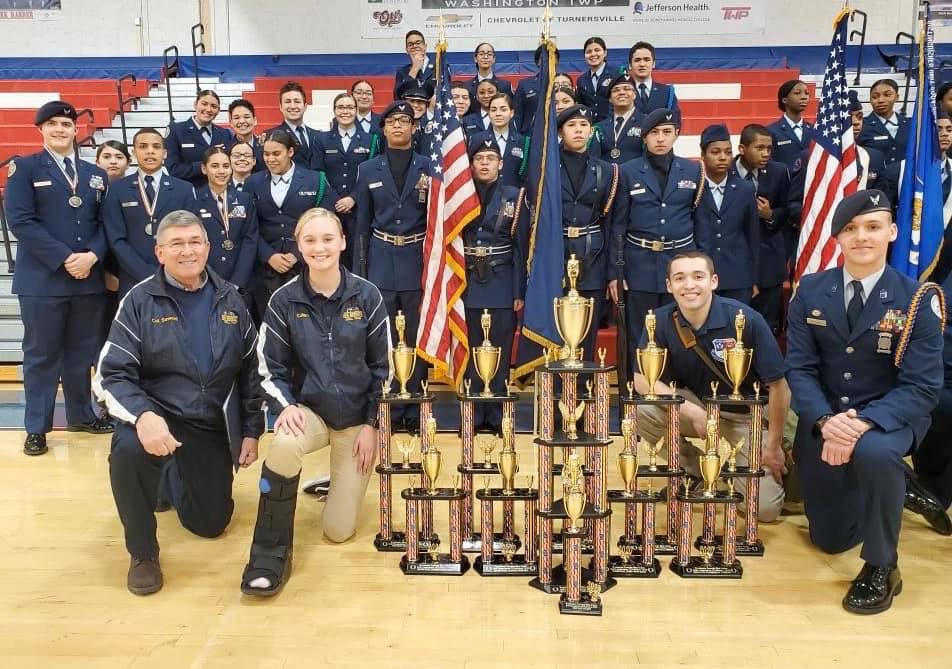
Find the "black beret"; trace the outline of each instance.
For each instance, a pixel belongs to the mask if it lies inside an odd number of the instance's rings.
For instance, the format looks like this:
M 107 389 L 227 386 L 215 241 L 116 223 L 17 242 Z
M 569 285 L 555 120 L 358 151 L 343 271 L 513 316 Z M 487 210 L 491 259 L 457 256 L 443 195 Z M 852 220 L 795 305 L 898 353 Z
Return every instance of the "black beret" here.
M 851 114 L 863 110 L 862 104 L 859 100 L 857 92 L 853 89 L 850 89 L 848 95 L 849 99 L 848 110 Z
M 409 85 L 411 86 L 406 86 L 401 89 L 399 97 L 405 100 L 418 100 L 427 102 L 432 95 L 429 95 L 424 87 L 417 85 Z
M 728 128 L 722 124 L 716 124 L 706 127 L 702 132 L 700 142 L 702 150 L 707 146 L 713 142 L 720 141 L 730 141 L 731 139 Z
M 391 116 L 400 115 L 404 115 L 408 117 L 412 120 L 414 119 L 413 111 L 409 104 L 404 100 L 395 100 L 385 109 L 380 118 L 380 126 L 383 127 L 385 120 Z
M 559 113 L 557 120 L 557 125 L 559 129 L 568 121 L 575 118 L 581 118 L 593 122 L 593 116 L 590 110 L 585 106 L 576 104 L 569 107 Z
M 611 80 L 608 87 L 610 92 L 615 86 L 623 84 L 630 84 L 634 89 L 635 83 L 633 79 L 626 73 L 622 73 Z
M 75 121 L 77 120 L 77 112 L 74 106 L 68 102 L 56 100 L 48 102 L 41 106 L 36 113 L 34 123 L 38 126 L 55 117 L 65 117 Z
M 501 151 L 496 141 L 491 138 L 487 138 L 480 141 L 471 143 L 469 147 L 469 156 L 472 160 L 478 153 L 489 152 L 493 152 L 501 157 Z
M 653 111 L 644 117 L 641 123 L 641 135 L 643 139 L 653 128 L 662 125 L 672 125 L 676 128 L 679 128 L 679 120 L 676 113 L 666 108 L 662 108 Z
M 831 226 L 831 233 L 835 238 L 847 224 L 856 216 L 879 211 L 891 211 L 891 205 L 889 199 L 882 191 L 875 189 L 858 191 L 842 199 L 834 211 Z

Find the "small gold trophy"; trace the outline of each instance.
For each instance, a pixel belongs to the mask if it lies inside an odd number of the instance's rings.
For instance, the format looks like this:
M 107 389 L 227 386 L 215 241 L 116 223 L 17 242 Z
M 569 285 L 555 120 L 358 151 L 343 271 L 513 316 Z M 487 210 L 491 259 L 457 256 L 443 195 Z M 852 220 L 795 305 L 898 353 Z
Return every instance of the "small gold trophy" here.
M 388 376 L 388 378 L 381 381 L 381 397 L 384 398 L 388 397 L 391 389 L 391 380 Z
M 517 549 L 514 541 L 510 540 L 503 540 L 501 544 L 501 552 L 503 553 L 505 561 L 508 563 L 512 563 L 515 554 Z
M 618 457 L 618 465 L 624 485 L 623 494 L 626 497 L 634 496 L 631 490 L 631 483 L 635 478 L 638 466 L 637 459 L 637 452 L 633 449 L 634 435 L 634 421 L 629 418 L 622 419 L 621 428 L 624 441 L 624 447 Z
M 565 509 L 570 521 L 570 529 L 577 531 L 581 529 L 579 521 L 584 510 L 585 502 L 584 490 L 577 480 L 565 491 Z
M 429 556 L 431 562 L 439 562 L 439 555 L 440 541 L 438 537 L 434 534 L 431 538 L 427 549 L 427 553 Z
M 654 472 L 658 471 L 657 457 L 663 448 L 664 444 L 665 438 L 661 437 L 658 442 L 653 445 L 645 439 L 646 445 L 646 450 L 649 456 L 649 471 Z
M 727 464 L 726 469 L 730 472 L 737 472 L 737 454 L 743 449 L 746 444 L 746 439 L 741 439 L 735 444 L 731 444 L 726 438 L 722 437 L 721 440 L 721 445 L 728 455 L 727 456 Z
M 724 351 L 724 362 L 726 373 L 733 386 L 732 393 L 728 396 L 732 400 L 740 400 L 744 398 L 740 392 L 740 386 L 748 374 L 752 361 L 754 349 L 745 347 L 743 340 L 743 333 L 746 321 L 743 311 L 739 309 L 734 321 L 736 342 L 734 346 Z
M 596 581 L 589 581 L 586 585 L 586 593 L 588 596 L 590 602 L 596 604 L 600 602 L 601 596 L 601 587 Z
M 414 437 L 412 438 L 404 438 L 397 441 L 397 448 L 403 457 L 401 465 L 401 468 L 409 469 L 411 465 L 410 460 L 410 456 L 414 451 L 417 445 L 418 437 Z
M 407 389 L 406 384 L 412 376 L 415 368 L 416 358 L 415 348 L 408 346 L 405 340 L 406 318 L 401 310 L 397 312 L 395 319 L 395 327 L 398 337 L 398 344 L 390 351 L 395 375 L 400 383 L 400 391 L 397 397 L 401 399 L 408 399 L 412 396 Z
M 629 563 L 634 551 L 633 547 L 627 544 L 620 544 L 618 547 L 619 554 L 621 558 L 623 564 L 627 565 Z
M 497 440 L 496 437 L 489 435 L 481 435 L 477 438 L 479 439 L 480 447 L 484 455 L 484 460 L 483 467 L 487 469 L 491 468 L 492 466 L 491 456 L 495 449 L 497 444 Z
M 581 418 L 585 409 L 585 401 L 579 401 L 574 410 L 570 411 L 568 406 L 563 400 L 559 400 L 559 408 L 563 418 L 563 428 L 569 440 L 578 440 L 577 423 Z
M 594 309 L 594 298 L 582 298 L 576 287 L 580 271 L 580 263 L 573 253 L 566 264 L 566 272 L 569 282 L 569 290 L 566 296 L 554 299 L 553 304 L 555 322 L 558 333 L 565 343 L 564 366 L 570 368 L 578 368 L 583 366 L 579 345 L 585 337 L 590 327 Z
M 436 423 L 435 419 L 431 417 L 428 421 L 427 428 L 429 435 L 429 446 L 427 450 L 422 453 L 422 466 L 429 483 L 427 490 L 428 493 L 433 494 L 436 488 L 436 480 L 439 475 L 441 467 L 441 453 L 436 447 L 435 439 L 436 433 Z
M 634 385 L 633 381 L 629 381 L 626 383 L 626 387 L 628 391 L 628 398 L 630 399 L 634 399 Z
M 715 552 L 715 546 L 711 545 L 703 545 L 698 548 L 701 555 L 703 563 L 706 565 L 710 565 Z
M 484 337 L 482 344 L 472 349 L 477 373 L 484 385 L 483 390 L 480 394 L 481 397 L 493 397 L 493 393 L 490 388 L 490 384 L 499 369 L 501 358 L 502 348 L 498 346 L 493 346 L 489 338 L 489 334 L 491 326 L 491 316 L 488 309 L 484 309 L 481 318 L 481 326 Z
M 717 443 L 715 435 L 717 427 L 717 421 L 712 417 L 707 420 L 707 444 L 705 453 L 699 456 L 699 465 L 705 486 L 703 497 L 716 497 L 715 487 L 720 474 L 721 466 L 721 457 L 718 452 L 717 447 Z
M 499 456 L 499 470 L 502 477 L 503 494 L 508 495 L 514 494 L 514 479 L 517 472 L 519 460 L 514 448 L 513 427 L 513 422 L 511 418 L 505 417 L 502 422 L 503 447 Z
M 654 392 L 655 386 L 662 374 L 666 364 L 667 354 L 667 349 L 659 347 L 655 340 L 655 333 L 657 325 L 656 315 L 653 310 L 649 310 L 645 317 L 645 329 L 648 339 L 646 347 L 637 349 L 636 355 L 640 373 L 646 378 L 648 389 L 644 399 L 653 400 L 659 398 Z

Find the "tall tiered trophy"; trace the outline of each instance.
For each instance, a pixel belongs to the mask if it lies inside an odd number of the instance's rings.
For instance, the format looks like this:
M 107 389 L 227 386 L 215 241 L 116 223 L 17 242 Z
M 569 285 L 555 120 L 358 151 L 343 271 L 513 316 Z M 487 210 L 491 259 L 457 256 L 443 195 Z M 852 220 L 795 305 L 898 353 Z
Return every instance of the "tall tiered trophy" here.
M 494 395 L 489 384 L 500 366 L 508 370 L 509 360 L 501 360 L 501 347 L 493 345 L 489 338 L 492 316 L 485 310 L 480 320 L 484 338 L 482 344 L 472 348 L 474 365 L 483 385 L 482 391 L 474 392 L 468 379 L 457 396 L 461 410 L 461 432 L 462 444 L 461 463 L 458 468 L 462 478 L 462 486 L 465 493 L 462 526 L 464 552 L 484 554 L 482 540 L 485 532 L 474 532 L 474 508 L 473 504 L 474 478 L 479 482 L 486 476 L 499 474 L 499 468 L 491 459 L 491 454 L 495 447 L 495 439 L 486 435 L 480 435 L 481 444 L 475 434 L 474 416 L 476 405 L 483 403 L 502 403 L 502 425 L 513 425 L 516 396 L 509 392 L 507 382 L 505 395 Z M 517 497 L 502 501 L 504 533 L 491 532 L 492 542 L 489 555 L 495 554 L 500 555 L 514 544 L 518 550 L 522 542 L 514 533 L 514 502 Z M 475 452 L 478 445 L 483 447 L 484 457 L 480 463 L 476 461 Z
M 395 442 L 403 455 L 402 462 L 393 462 L 391 456 L 391 446 L 394 442 L 391 423 L 391 406 L 402 404 L 419 404 L 421 425 L 427 425 L 432 415 L 433 396 L 428 393 L 425 383 L 421 394 L 412 394 L 407 389 L 407 382 L 412 378 L 416 362 L 416 350 L 405 342 L 406 319 L 402 311 L 398 311 L 394 320 L 399 342 L 391 351 L 392 368 L 400 386 L 398 393 L 392 393 L 389 381 L 384 382 L 380 392 L 378 408 L 378 439 L 379 461 L 375 471 L 379 474 L 379 533 L 375 536 L 374 544 L 378 551 L 403 552 L 407 550 L 407 538 L 405 532 L 395 531 L 392 525 L 392 476 L 420 476 L 420 486 L 426 485 L 425 473 L 420 462 L 410 462 L 409 455 L 414 449 L 415 442 L 406 439 Z M 417 540 L 426 546 L 434 535 L 432 519 L 432 499 L 419 502 L 421 509 L 420 534 Z M 424 430 L 418 443 L 424 453 L 431 445 L 429 434 Z
M 559 608 L 560 613 L 572 615 L 602 615 L 602 609 L 600 597 L 601 588 L 596 584 L 592 594 L 582 592 L 581 541 L 588 533 L 581 519 L 586 506 L 585 482 L 581 466 L 577 462 L 566 463 L 562 473 L 564 509 L 569 521 L 563 525 L 563 562 L 565 574 L 565 591 L 560 595 Z
M 591 325 L 593 300 L 581 297 L 576 287 L 579 271 L 578 261 L 573 257 L 567 262 L 568 295 L 554 300 L 554 313 L 559 333 L 565 344 L 555 359 L 549 358 L 537 375 L 539 435 L 537 439 L 539 488 L 538 493 L 538 577 L 530 585 L 549 593 L 566 593 L 570 584 L 590 583 L 594 596 L 616 584 L 608 573 L 608 518 L 611 513 L 607 500 L 605 461 L 610 440 L 608 436 L 609 410 L 609 375 L 615 368 L 583 360 L 579 346 Z M 585 539 L 590 539 L 593 553 L 590 569 L 582 569 L 573 557 Z M 553 567 L 556 521 L 562 522 L 564 560 L 561 567 Z M 578 397 L 577 383 L 579 374 L 592 376 L 591 396 L 583 400 Z M 562 499 L 554 500 L 554 477 L 561 473 L 564 493 Z M 558 470 L 553 462 L 555 449 L 563 449 L 563 466 Z M 561 395 L 557 399 L 554 385 L 557 374 L 561 380 Z M 569 593 L 569 601 L 582 601 L 580 593 L 576 590 Z M 585 503 L 578 509 L 580 489 Z M 579 419 L 583 421 L 583 429 L 578 428 Z M 581 570 L 575 579 L 576 566 Z

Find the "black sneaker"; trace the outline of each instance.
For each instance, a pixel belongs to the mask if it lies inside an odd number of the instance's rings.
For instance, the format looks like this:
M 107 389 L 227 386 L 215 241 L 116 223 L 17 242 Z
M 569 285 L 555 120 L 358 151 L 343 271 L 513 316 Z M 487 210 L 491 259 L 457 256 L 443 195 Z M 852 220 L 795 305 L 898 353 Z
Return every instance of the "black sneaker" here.
M 112 422 L 106 418 L 102 417 L 98 417 L 92 421 L 76 424 L 68 425 L 66 429 L 70 432 L 84 432 L 92 434 L 105 434 L 114 432 L 114 426 Z
M 305 483 L 302 488 L 302 492 L 306 494 L 316 496 L 320 499 L 324 499 L 329 492 L 330 484 L 330 475 L 322 475 Z

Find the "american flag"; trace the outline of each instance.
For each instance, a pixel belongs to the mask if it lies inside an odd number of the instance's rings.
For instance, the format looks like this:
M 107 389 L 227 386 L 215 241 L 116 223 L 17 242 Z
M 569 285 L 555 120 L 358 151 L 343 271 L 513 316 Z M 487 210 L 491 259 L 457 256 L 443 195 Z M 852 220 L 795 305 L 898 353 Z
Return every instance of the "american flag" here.
M 465 137 L 451 97 L 449 69 L 445 57 L 446 45 L 442 43 L 437 46 L 437 102 L 432 123 L 429 200 L 426 237 L 423 250 L 424 266 L 422 281 L 423 293 L 417 347 L 419 355 L 434 366 L 437 376 L 451 382 L 458 389 L 465 372 L 469 354 L 467 328 L 462 297 L 466 284 L 462 231 L 480 212 L 480 204 L 471 174 Z
M 803 210 L 798 250 L 794 274 L 795 283 L 804 275 L 831 268 L 838 264 L 839 250 L 830 232 L 833 212 L 840 201 L 857 190 L 856 148 L 854 144 L 851 119 L 848 109 L 848 91 L 845 61 L 845 50 L 850 10 L 845 9 L 837 16 L 822 88 L 814 141 L 811 146 L 805 177 Z

